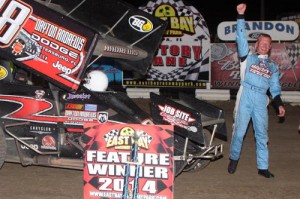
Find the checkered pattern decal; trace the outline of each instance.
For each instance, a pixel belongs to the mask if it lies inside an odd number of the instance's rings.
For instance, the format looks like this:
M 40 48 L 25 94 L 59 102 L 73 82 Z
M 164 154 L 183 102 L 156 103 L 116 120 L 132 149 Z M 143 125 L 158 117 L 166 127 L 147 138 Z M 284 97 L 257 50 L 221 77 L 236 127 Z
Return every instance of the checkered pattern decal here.
M 152 81 L 198 81 L 209 80 L 207 75 L 200 75 L 206 73 L 209 71 L 210 63 L 209 61 L 210 57 L 210 48 L 207 49 L 203 49 L 207 52 L 202 52 L 202 55 L 199 60 L 196 61 L 192 60 L 188 60 L 187 66 L 183 67 L 178 67 L 173 70 L 169 72 L 163 71 L 159 69 L 161 68 L 152 67 L 148 70 L 147 75 L 147 80 Z M 189 36 L 185 35 L 186 38 L 195 37 L 193 42 L 200 42 L 200 46 L 205 45 L 201 42 L 204 40 L 209 40 L 209 31 L 206 23 L 204 19 L 200 13 L 192 6 L 188 6 L 184 4 L 181 0 L 175 1 L 177 0 L 158 0 L 156 1 L 149 1 L 145 7 L 139 8 L 153 15 L 156 8 L 161 5 L 166 4 L 170 5 L 176 9 L 178 16 L 193 16 L 193 22 L 195 29 L 200 30 L 200 35 L 196 36 Z
M 286 50 L 292 65 L 293 66 L 295 66 L 297 62 L 298 58 L 300 54 L 300 44 L 294 44 L 290 47 L 286 47 Z
M 154 2 L 150 0 L 146 6 L 147 7 L 141 7 L 141 9 L 149 13 L 149 14 L 153 14 L 154 8 L 155 8 L 162 4 L 168 4 L 175 8 L 177 8 L 177 12 L 179 16 L 189 16 L 193 14 L 194 18 L 194 27 L 199 26 L 205 31 L 208 36 L 209 34 L 209 33 L 207 25 L 204 19 L 196 9 L 192 6 L 186 6 L 182 1 L 166 0 L 158 0 Z
M 193 81 L 202 80 L 197 77 L 201 77 L 200 73 L 202 72 L 206 72 L 206 70 L 202 71 L 204 67 L 202 66 L 209 64 L 209 58 L 208 51 L 207 51 L 199 62 L 192 63 L 192 64 L 186 67 L 184 67 L 178 68 L 166 74 L 163 73 L 156 69 L 152 68 L 149 69 L 147 74 L 147 78 L 148 80 L 161 81 Z

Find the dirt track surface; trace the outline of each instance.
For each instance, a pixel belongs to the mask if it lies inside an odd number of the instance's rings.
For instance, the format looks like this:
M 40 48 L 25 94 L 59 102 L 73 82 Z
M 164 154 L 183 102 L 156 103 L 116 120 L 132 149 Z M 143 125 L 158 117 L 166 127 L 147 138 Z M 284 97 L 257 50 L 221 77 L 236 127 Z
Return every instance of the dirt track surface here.
M 251 126 L 250 127 L 244 142 L 242 155 L 236 173 L 232 175 L 227 172 L 229 149 L 231 139 L 232 113 L 234 101 L 226 102 L 209 102 L 224 109 L 228 132 L 228 141 L 226 142 L 216 139 L 214 143 L 224 143 L 224 157 L 216 161 L 212 162 L 203 170 L 196 172 L 186 172 L 179 175 L 174 182 L 174 198 L 177 199 L 286 199 L 293 199 L 300 198 L 300 135 L 298 132 L 298 127 L 300 116 L 300 106 L 293 106 L 286 103 L 286 117 L 284 123 L 279 123 L 275 113 L 271 108 L 269 112 L 269 127 L 270 169 L 275 175 L 275 179 L 267 179 L 257 175 L 255 149 L 255 144 Z M 82 171 L 56 168 L 33 166 L 23 167 L 19 164 L 5 163 L 0 172 L 0 199 L 83 199 L 83 184 Z M 146 100 L 137 100 L 138 105 L 147 108 Z

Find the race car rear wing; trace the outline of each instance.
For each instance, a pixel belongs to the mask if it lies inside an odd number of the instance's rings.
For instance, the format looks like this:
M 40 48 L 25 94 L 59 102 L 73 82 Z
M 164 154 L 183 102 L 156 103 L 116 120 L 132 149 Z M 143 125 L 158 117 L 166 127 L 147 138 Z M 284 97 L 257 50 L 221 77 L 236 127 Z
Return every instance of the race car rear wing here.
M 100 34 L 100 38 L 93 54 L 99 57 L 112 57 L 121 64 L 124 69 L 128 70 L 132 70 L 142 74 L 145 74 L 152 63 L 156 51 L 159 46 L 168 23 L 160 19 L 127 3 L 120 0 L 99 0 L 95 1 L 75 0 L 51 0 L 51 4 L 58 4 L 61 8 L 59 11 L 95 30 Z M 55 9 L 60 8 L 56 6 Z
M 194 110 L 164 96 L 159 95 L 154 93 L 150 93 L 150 101 L 151 115 L 155 123 L 163 124 L 168 125 L 174 125 L 174 133 L 179 134 L 181 137 L 188 138 L 192 141 L 200 145 L 205 145 L 205 139 L 203 133 L 202 118 L 200 112 Z
M 179 98 L 183 104 L 201 113 L 202 117 L 202 123 L 204 127 L 212 131 L 213 131 L 214 125 L 214 124 L 218 124 L 216 128 L 216 137 L 221 139 L 225 141 L 227 140 L 227 130 L 226 126 L 224 110 L 207 102 L 206 101 L 195 98 L 188 95 L 186 93 L 180 92 L 179 94 Z
M 69 92 L 74 92 L 78 89 L 86 70 L 95 60 L 91 60 L 92 55 L 96 53 L 98 59 L 102 57 L 109 57 L 121 63 L 122 67 L 128 70 L 133 70 L 145 74 L 153 59 L 155 52 L 159 45 L 166 26 L 166 22 L 132 6 L 117 0 L 99 0 L 95 1 L 75 0 L 54 1 L 30 0 L 4 0 L 0 5 L 0 16 L 3 20 L 0 37 L 0 56 L 5 59 L 12 60 L 14 64 L 23 68 L 42 77 L 48 81 Z M 59 4 L 53 10 L 53 2 Z
M 25 0 L 19 1 L 7 0 L 0 3 L 0 16 L 3 22 L 0 37 L 0 56 L 7 60 L 11 60 L 14 64 L 40 76 L 58 86 L 69 91 L 76 91 L 79 87 L 80 83 L 97 42 L 99 35 L 96 31 L 66 16 L 48 8 L 37 2 L 32 0 Z

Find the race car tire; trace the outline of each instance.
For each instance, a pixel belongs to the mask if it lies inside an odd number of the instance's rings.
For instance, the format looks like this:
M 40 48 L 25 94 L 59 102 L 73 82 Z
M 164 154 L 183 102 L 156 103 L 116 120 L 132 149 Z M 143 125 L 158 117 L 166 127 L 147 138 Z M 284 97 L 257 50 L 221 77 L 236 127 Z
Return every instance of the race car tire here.
M 202 170 L 208 166 L 210 164 L 211 160 L 209 159 L 194 159 L 190 162 L 189 162 L 183 170 L 185 172 L 196 172 Z M 209 144 L 210 138 L 211 138 L 211 134 L 208 129 L 203 129 L 204 138 L 205 142 L 205 144 L 206 148 Z M 207 149 L 202 150 L 204 151 Z
M 6 145 L 5 136 L 2 128 L 0 126 L 0 167 L 1 169 L 3 165 L 5 160 L 6 154 Z
M 208 159 L 195 159 L 194 161 L 186 165 L 186 166 L 183 171 L 188 172 L 196 172 L 202 170 L 207 167 L 210 163 L 211 161 Z
M 181 160 L 176 160 L 174 164 L 174 168 L 175 176 L 176 177 L 180 174 L 181 174 L 183 170 L 186 166 L 187 165 L 187 161 Z

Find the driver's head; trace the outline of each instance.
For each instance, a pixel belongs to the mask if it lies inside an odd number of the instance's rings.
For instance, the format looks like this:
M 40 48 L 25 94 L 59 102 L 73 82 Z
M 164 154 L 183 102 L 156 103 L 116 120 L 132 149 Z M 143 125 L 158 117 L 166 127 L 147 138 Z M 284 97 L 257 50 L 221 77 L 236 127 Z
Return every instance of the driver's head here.
M 270 35 L 268 34 L 261 34 L 258 38 L 255 45 L 256 52 L 262 55 L 269 55 L 269 54 L 271 47 L 272 39 Z

